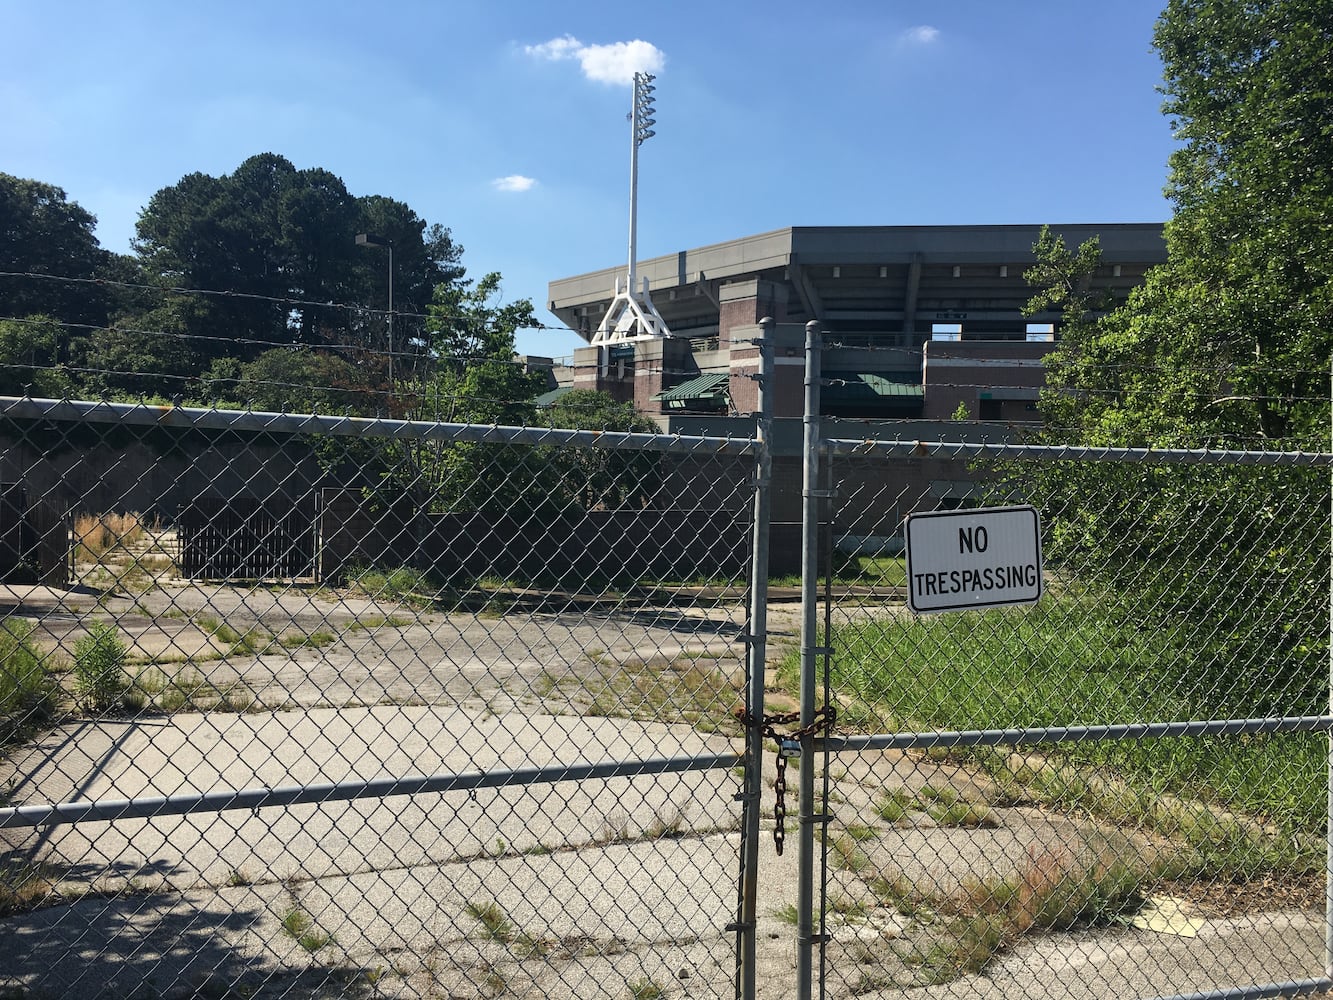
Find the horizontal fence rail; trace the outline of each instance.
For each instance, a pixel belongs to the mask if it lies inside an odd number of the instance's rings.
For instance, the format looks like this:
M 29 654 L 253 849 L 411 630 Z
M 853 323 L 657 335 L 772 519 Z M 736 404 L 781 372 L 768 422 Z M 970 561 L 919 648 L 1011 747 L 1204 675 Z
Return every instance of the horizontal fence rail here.
M 742 456 L 754 454 L 755 441 L 747 437 L 715 437 L 609 431 L 466 424 L 360 417 L 193 408 L 183 406 L 47 400 L 0 396 L 0 418 L 187 429 L 219 430 L 277 435 L 304 435 L 441 442 L 543 446 L 658 452 L 709 452 L 721 455 Z
M 817 748 L 832 753 L 868 750 L 902 750 L 922 748 L 990 747 L 1191 737 L 1218 735 L 1233 736 L 1299 732 L 1333 732 L 1333 715 L 1254 719 L 1241 719 L 1112 725 L 1060 726 L 964 731 L 929 731 L 874 734 L 860 737 L 834 736 L 815 740 Z
M 820 449 L 837 456 L 917 458 L 946 456 L 959 459 L 1015 460 L 1028 459 L 1087 462 L 1120 462 L 1142 464 L 1174 464 L 1216 466 L 1250 466 L 1333 467 L 1333 453 L 1210 449 L 1117 448 L 1113 447 L 934 440 L 864 440 L 829 438 L 819 441 Z
M 19 827 L 49 827 L 74 824 L 259 809 L 290 806 L 513 787 L 595 779 L 656 775 L 737 767 L 742 761 L 735 753 L 698 756 L 494 771 L 468 774 L 416 775 L 369 781 L 328 783 L 119 800 L 75 801 L 49 805 L 0 809 L 0 829 Z

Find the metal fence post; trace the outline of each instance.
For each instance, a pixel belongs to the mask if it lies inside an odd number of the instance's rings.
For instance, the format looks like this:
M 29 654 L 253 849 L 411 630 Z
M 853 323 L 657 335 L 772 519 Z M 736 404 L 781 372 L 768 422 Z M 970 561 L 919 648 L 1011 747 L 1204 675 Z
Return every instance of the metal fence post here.
M 803 734 L 800 739 L 799 799 L 797 987 L 797 1000 L 810 1000 L 813 985 L 814 903 L 814 737 L 811 732 L 816 712 L 816 662 L 819 651 L 817 600 L 819 576 L 819 453 L 820 423 L 819 416 L 822 342 L 819 322 L 812 320 L 806 324 L 806 364 L 805 383 L 802 504 L 802 611 L 800 691 L 800 723 Z
M 775 320 L 766 317 L 760 321 L 758 387 L 756 414 L 756 469 L 750 590 L 747 709 L 752 718 L 762 717 L 764 706 L 772 468 L 771 449 Z M 757 991 L 756 938 L 760 826 L 762 807 L 763 736 L 759 726 L 751 725 L 746 730 L 745 813 L 741 884 L 737 996 L 743 1000 L 753 1000 Z
M 1333 731 L 1329 732 L 1327 784 L 1325 917 L 1324 970 L 1325 978 L 1333 979 Z M 1333 716 L 1333 650 L 1331 648 L 1329 670 L 1329 714 Z M 1333 364 L 1330 368 L 1330 397 L 1333 398 Z M 1333 635 L 1333 606 L 1330 610 L 1330 635 Z

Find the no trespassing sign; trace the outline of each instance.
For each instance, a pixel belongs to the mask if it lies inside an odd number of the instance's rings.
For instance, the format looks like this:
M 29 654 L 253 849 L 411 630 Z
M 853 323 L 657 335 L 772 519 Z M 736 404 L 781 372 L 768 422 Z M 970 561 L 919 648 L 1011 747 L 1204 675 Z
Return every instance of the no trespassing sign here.
M 1042 564 L 1039 517 L 1034 507 L 1023 505 L 1019 506 L 911 513 L 905 523 L 909 608 L 917 613 L 957 610 L 1035 603 L 1042 596 Z

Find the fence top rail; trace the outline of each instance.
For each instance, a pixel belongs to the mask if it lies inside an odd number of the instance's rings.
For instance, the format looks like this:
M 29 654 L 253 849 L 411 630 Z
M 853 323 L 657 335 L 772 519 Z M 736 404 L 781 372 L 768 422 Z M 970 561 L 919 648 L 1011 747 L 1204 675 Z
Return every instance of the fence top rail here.
M 898 438 L 881 440 L 824 439 L 820 446 L 833 455 L 868 457 L 957 457 L 1003 459 L 1035 459 L 1162 464 L 1202 464 L 1333 467 L 1333 453 L 1318 452 L 1246 451 L 1241 450 L 1122 448 L 1096 446 L 1019 444 L 1000 442 L 980 442 L 909 440 Z
M 381 418 L 229 410 L 140 403 L 40 399 L 0 396 L 0 416 L 12 419 L 217 430 L 294 435 L 317 435 L 454 442 L 582 447 L 602 449 L 742 455 L 754 453 L 757 443 L 753 437 L 722 437 L 452 423 Z

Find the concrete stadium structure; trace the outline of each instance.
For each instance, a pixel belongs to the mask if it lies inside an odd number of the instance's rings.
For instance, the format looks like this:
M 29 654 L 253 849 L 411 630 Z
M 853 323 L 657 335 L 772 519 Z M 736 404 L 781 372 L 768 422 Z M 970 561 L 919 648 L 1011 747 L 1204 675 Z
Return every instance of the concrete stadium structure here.
M 572 366 L 555 374 L 561 386 L 602 389 L 673 426 L 673 416 L 745 414 L 753 410 L 754 337 L 758 320 L 769 315 L 778 322 L 779 374 L 777 416 L 800 415 L 800 368 L 790 363 L 793 349 L 803 348 L 805 322 L 818 319 L 827 336 L 822 366 L 827 377 L 826 414 L 881 419 L 945 419 L 963 404 L 975 420 L 1034 421 L 1041 358 L 1059 337 L 1059 315 L 1022 316 L 1021 310 L 1034 291 L 1023 274 L 1035 261 L 1032 249 L 1041 228 L 1035 224 L 982 226 L 794 227 L 639 262 L 638 273 L 648 279 L 653 301 L 673 335 L 576 350 Z M 1101 243 L 1102 265 L 1090 283 L 1120 301 L 1165 254 L 1161 223 L 1052 225 L 1072 249 L 1094 235 Z M 620 269 L 613 268 L 550 282 L 549 310 L 588 340 L 610 303 Z
M 821 412 L 857 425 L 825 427 L 829 436 L 968 441 L 1010 439 L 1039 424 L 1038 395 L 1044 380 L 1043 359 L 1061 338 L 1059 314 L 1022 315 L 1035 290 L 1023 277 L 1033 263 L 1040 225 L 793 227 L 639 262 L 638 273 L 648 279 L 653 303 L 671 331 L 671 337 L 649 337 L 577 349 L 571 365 L 554 366 L 548 401 L 574 388 L 600 389 L 652 416 L 665 430 L 686 433 L 750 433 L 756 401 L 759 319 L 776 320 L 774 515 L 779 523 L 799 520 L 805 324 L 818 319 L 824 332 Z M 872 471 L 845 464 L 837 473 L 840 495 L 862 499 L 840 506 L 833 518 L 834 537 L 844 550 L 879 551 L 898 535 L 902 517 L 911 511 L 975 503 L 974 474 L 962 461 L 908 459 L 890 497 Z M 1072 250 L 1091 237 L 1099 239 L 1103 262 L 1088 284 L 1118 303 L 1166 256 L 1161 223 L 1051 225 Z M 613 268 L 550 282 L 549 309 L 589 341 L 611 302 L 621 269 Z

